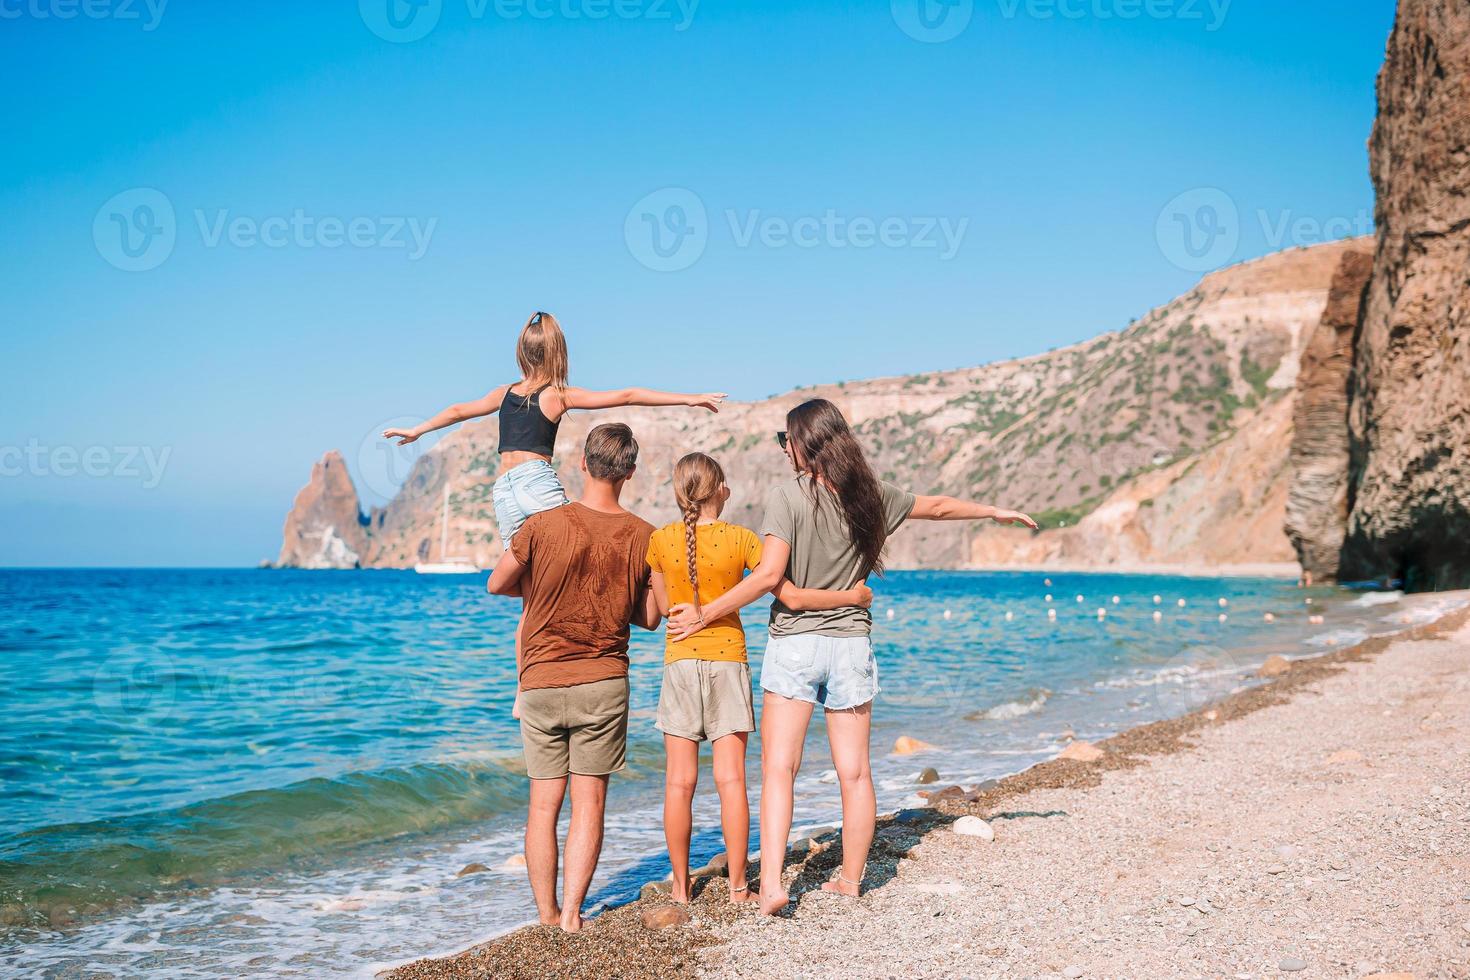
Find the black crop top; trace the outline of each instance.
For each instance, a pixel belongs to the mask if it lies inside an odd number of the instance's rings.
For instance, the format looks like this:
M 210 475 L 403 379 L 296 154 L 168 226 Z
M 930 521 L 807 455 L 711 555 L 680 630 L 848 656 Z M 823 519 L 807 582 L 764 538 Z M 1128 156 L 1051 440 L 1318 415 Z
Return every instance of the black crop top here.
M 548 456 L 552 455 L 560 420 L 553 422 L 546 417 L 539 405 L 539 391 L 524 397 L 507 388 L 499 411 L 500 423 L 500 439 L 498 452 L 523 451 Z

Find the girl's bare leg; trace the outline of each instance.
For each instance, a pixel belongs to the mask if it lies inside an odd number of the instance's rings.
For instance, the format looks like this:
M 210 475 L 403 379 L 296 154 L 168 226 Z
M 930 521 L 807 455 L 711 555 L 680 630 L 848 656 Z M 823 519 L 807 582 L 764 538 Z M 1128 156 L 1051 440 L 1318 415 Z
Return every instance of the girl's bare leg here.
M 749 841 L 749 809 L 745 778 L 746 755 L 749 732 L 738 732 L 721 737 L 713 743 L 713 768 L 715 781 L 721 804 L 721 820 L 727 858 L 731 900 L 735 902 L 748 902 L 756 900 L 747 880 L 747 857 Z
M 771 916 L 789 904 L 789 897 L 781 880 L 792 819 L 794 779 L 800 768 L 803 743 L 814 705 L 810 703 L 766 692 L 763 696 L 762 735 L 762 795 L 760 806 L 761 849 L 760 912 Z
M 872 702 L 856 708 L 825 713 L 834 769 L 837 773 L 841 792 L 843 818 L 842 833 L 843 861 L 839 879 L 825 883 L 822 887 L 826 890 L 857 897 L 874 831 L 876 818 L 876 802 L 870 767 L 870 731 Z
M 692 740 L 665 734 L 666 766 L 664 813 L 665 836 L 672 869 L 672 900 L 679 903 L 687 903 L 690 897 L 689 858 L 692 818 L 692 800 L 697 785 L 699 743 Z

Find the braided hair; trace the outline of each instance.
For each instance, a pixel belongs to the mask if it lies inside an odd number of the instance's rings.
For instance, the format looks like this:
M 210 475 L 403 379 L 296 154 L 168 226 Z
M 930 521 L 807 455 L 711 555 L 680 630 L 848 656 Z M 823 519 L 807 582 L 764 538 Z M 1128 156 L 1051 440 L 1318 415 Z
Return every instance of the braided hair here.
M 726 482 L 724 471 L 716 461 L 706 453 L 694 452 L 683 457 L 675 464 L 673 481 L 676 499 L 682 513 L 686 533 L 687 569 L 696 610 L 700 609 L 697 557 L 697 525 L 703 505 L 715 498 Z

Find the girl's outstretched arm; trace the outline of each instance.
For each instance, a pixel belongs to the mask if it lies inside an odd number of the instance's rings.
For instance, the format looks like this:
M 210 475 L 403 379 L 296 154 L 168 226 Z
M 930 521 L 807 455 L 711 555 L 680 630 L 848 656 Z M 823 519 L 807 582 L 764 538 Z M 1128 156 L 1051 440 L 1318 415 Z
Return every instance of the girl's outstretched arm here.
M 1019 524 L 1035 530 L 1039 527 L 1032 518 L 1022 512 L 997 508 L 993 506 L 945 496 L 917 496 L 908 519 L 940 521 L 977 520 L 992 520 L 1002 524 Z
M 561 392 L 563 410 L 579 409 L 590 410 L 630 406 L 683 406 L 704 408 L 712 412 L 718 412 L 720 405 L 727 396 L 723 393 L 702 393 L 696 394 L 663 392 L 644 388 L 630 388 L 607 391 L 594 391 L 570 386 Z
M 481 398 L 451 405 L 428 420 L 410 429 L 389 428 L 382 433 L 385 439 L 398 439 L 398 445 L 406 445 L 415 441 L 423 435 L 460 422 L 493 414 L 500 408 L 509 385 L 502 385 Z
M 669 635 L 675 640 L 682 640 L 704 629 L 705 625 L 739 609 L 778 587 L 784 578 L 790 554 L 790 544 L 775 535 L 766 535 L 759 565 L 739 583 L 727 592 L 703 606 L 698 612 L 692 603 L 674 604 L 669 613 Z
M 796 587 L 789 579 L 784 578 L 773 591 L 774 598 L 788 608 L 795 611 L 826 610 L 855 606 L 869 609 L 874 593 L 865 583 L 860 582 L 851 589 L 839 590 L 827 590 Z

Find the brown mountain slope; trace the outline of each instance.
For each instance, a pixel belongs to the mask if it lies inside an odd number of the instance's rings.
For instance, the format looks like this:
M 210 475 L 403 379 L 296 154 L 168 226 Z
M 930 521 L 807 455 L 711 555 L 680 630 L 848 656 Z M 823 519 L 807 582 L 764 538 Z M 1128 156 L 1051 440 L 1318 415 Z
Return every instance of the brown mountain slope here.
M 917 490 L 969 496 L 1027 509 L 1051 529 L 1041 533 L 916 525 L 901 530 L 889 547 L 893 567 L 957 567 L 1059 563 L 1094 566 L 1124 562 L 1218 564 L 1285 561 L 1292 557 L 1282 530 L 1292 402 L 1303 337 L 1321 317 L 1333 272 L 1348 242 L 1285 252 L 1211 274 L 1193 290 L 1120 331 L 1037 356 L 969 369 L 814 387 L 760 402 L 731 404 L 716 417 L 680 408 L 574 414 L 563 424 L 557 448 L 557 466 L 575 496 L 577 451 L 590 425 L 617 419 L 630 423 L 643 446 L 642 464 L 627 493 L 627 506 L 656 523 L 677 516 L 666 480 L 676 457 L 699 448 L 722 460 L 734 489 L 728 518 L 756 526 L 765 488 L 788 473 L 773 436 L 789 407 L 810 396 L 830 397 L 849 415 L 879 475 Z M 488 565 L 499 555 L 490 495 L 497 460 L 495 420 L 464 425 L 418 459 L 399 495 L 368 518 L 362 566 L 403 567 L 437 556 L 437 523 L 444 480 L 451 484 L 451 550 Z M 279 563 L 297 566 L 322 553 L 288 536 Z M 293 511 L 287 527 L 323 527 L 343 518 Z

